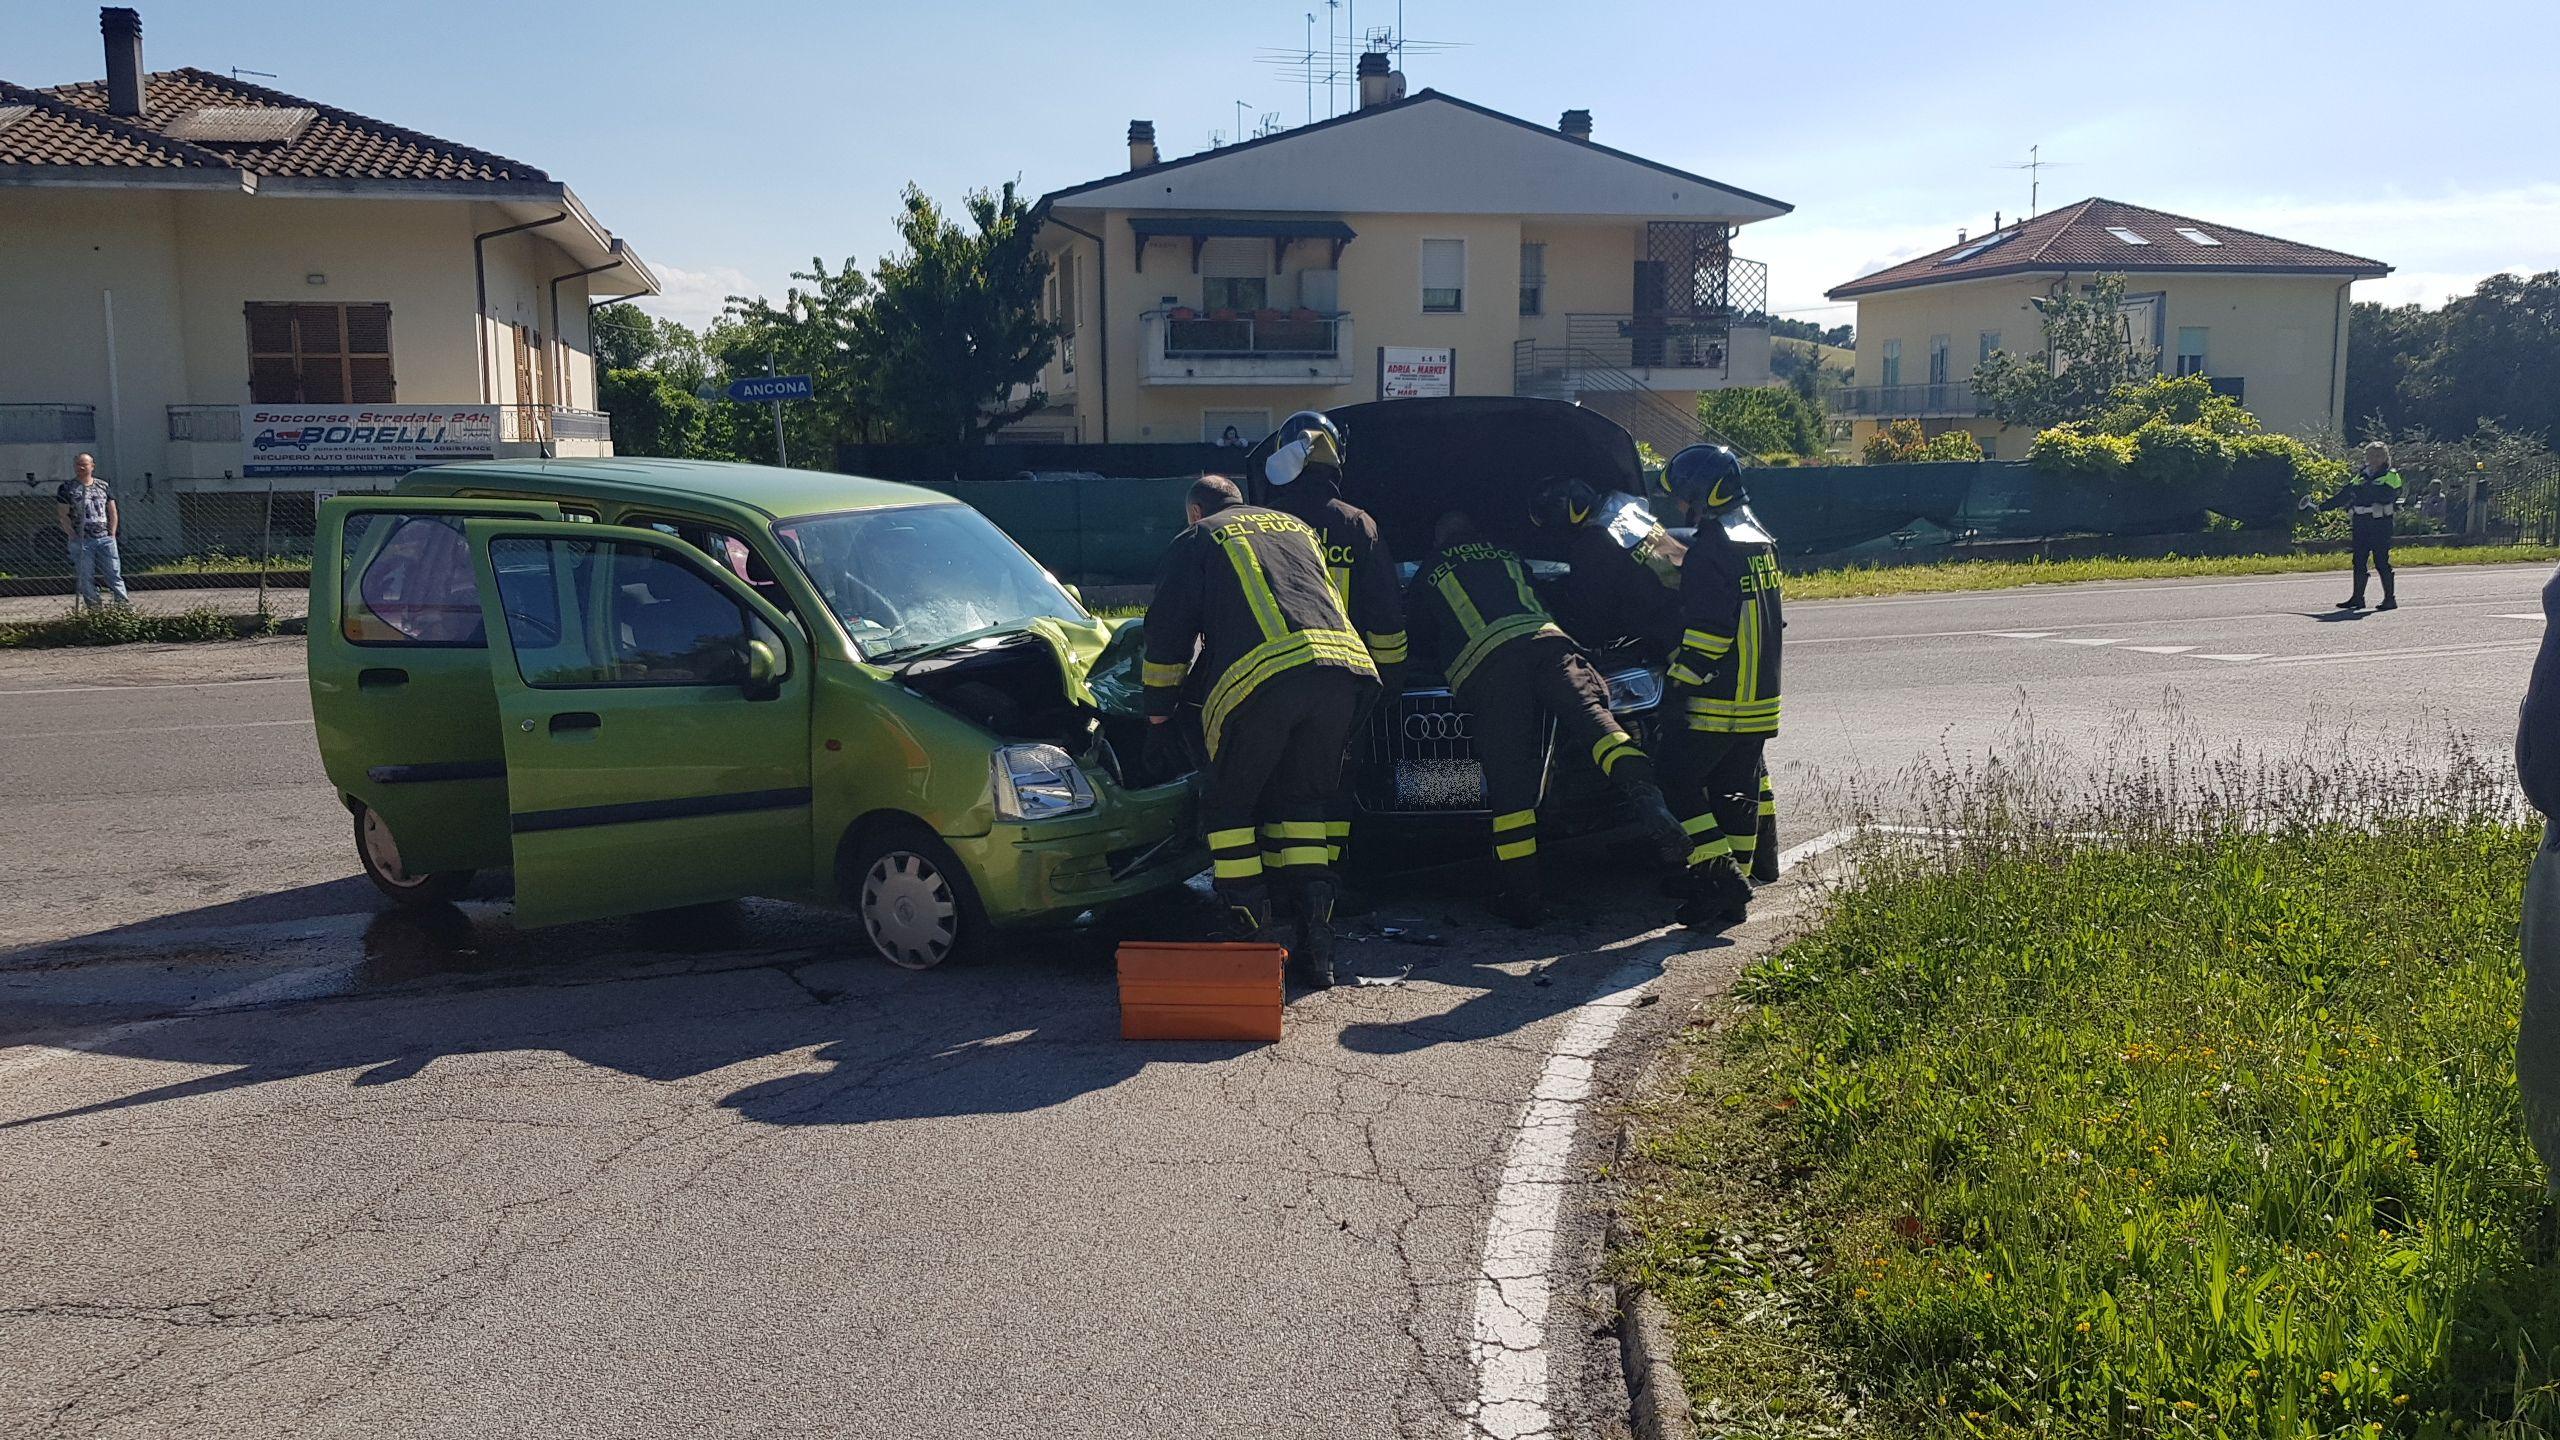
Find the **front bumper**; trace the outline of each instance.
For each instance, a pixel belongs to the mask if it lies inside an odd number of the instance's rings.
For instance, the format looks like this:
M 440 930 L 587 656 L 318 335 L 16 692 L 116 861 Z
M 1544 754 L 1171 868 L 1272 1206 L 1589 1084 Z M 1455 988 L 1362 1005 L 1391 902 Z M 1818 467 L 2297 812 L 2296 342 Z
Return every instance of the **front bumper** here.
M 943 838 L 969 871 L 989 920 L 1000 925 L 1036 925 L 1068 922 L 1083 912 L 1135 900 L 1184 883 L 1207 864 L 1205 850 L 1197 840 L 1191 786 L 1185 782 L 1126 792 L 1095 777 L 1098 805 L 1090 814 L 1035 822 L 998 822 L 982 835 Z

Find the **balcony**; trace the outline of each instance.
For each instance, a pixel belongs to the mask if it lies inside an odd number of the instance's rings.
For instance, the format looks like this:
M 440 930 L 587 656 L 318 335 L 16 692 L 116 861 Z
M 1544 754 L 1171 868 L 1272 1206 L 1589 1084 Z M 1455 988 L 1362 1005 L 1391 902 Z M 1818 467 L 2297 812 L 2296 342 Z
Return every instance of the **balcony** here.
M 97 445 L 97 422 L 94 406 L 48 403 L 0 404 L 0 480 L 24 482 L 31 475 L 37 484 L 70 479 L 76 455 Z
M 1932 383 L 1849 387 L 1837 393 L 1830 402 L 1831 413 L 1842 418 L 1883 420 L 1913 418 L 1973 418 L 1989 414 L 1988 408 L 1979 401 L 1969 380 Z
M 1154 385 L 1231 386 L 1330 386 L 1348 384 L 1353 376 L 1354 349 L 1351 316 L 1310 311 L 1201 314 L 1177 309 L 1149 311 L 1142 316 L 1142 383 Z

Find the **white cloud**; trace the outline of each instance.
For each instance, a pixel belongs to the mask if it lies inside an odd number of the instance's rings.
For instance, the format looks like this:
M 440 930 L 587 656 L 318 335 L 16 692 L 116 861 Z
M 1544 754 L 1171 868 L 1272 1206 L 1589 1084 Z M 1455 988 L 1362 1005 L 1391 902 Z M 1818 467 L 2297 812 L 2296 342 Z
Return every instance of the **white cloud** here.
M 661 282 L 661 294 L 635 301 L 646 312 L 699 328 L 723 312 L 729 295 L 762 293 L 764 288 L 749 278 L 745 271 L 731 266 L 713 266 L 697 270 L 664 263 L 653 263 L 652 268 Z

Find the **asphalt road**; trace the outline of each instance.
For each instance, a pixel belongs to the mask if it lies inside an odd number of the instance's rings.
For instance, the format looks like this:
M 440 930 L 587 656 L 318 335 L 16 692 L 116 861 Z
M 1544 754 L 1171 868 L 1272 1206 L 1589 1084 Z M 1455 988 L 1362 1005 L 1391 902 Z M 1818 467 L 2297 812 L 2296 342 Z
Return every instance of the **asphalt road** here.
M 1380 916 L 1441 935 L 1438 947 L 1362 938 L 1353 965 L 1402 982 L 1300 1000 L 1278 1047 L 1120 1043 L 1104 935 L 1014 945 L 983 963 L 918 976 L 847 956 L 841 918 L 784 906 L 519 934 L 494 894 L 430 922 L 379 914 L 312 751 L 297 642 L 0 657 L 0 1201 L 0 1433 L 42 1435 L 1614 1435 L 1622 1394 L 1593 1290 L 1606 1108 L 1660 1041 L 1770 938 L 1774 917 L 1707 949 L 1660 931 L 1649 887 L 1586 855 L 1568 921 L 1539 937 L 1489 931 L 1446 895 L 1398 896 Z M 2091 587 L 1795 606 L 1790 616 L 1787 732 L 1776 754 L 1790 845 L 1825 827 L 1828 788 L 1874 781 L 1931 752 L 1977 753 L 2017 731 L 2097 744 L 2161 715 L 2209 746 L 2385 745 L 2392 726 L 2444 727 L 2504 746 L 2539 627 L 2540 568 L 2406 572 L 2404 611 L 2331 620 L 2337 576 Z

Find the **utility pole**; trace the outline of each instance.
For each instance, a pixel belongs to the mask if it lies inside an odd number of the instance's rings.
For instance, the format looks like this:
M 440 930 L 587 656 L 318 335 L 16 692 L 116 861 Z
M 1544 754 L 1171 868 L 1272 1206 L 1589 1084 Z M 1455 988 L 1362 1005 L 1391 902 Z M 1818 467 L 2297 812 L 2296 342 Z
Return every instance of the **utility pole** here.
M 788 454 L 783 421 L 781 400 L 777 396 L 771 403 L 779 466 L 788 469 Z M 768 360 L 768 378 L 776 375 L 776 355 L 769 351 Z

